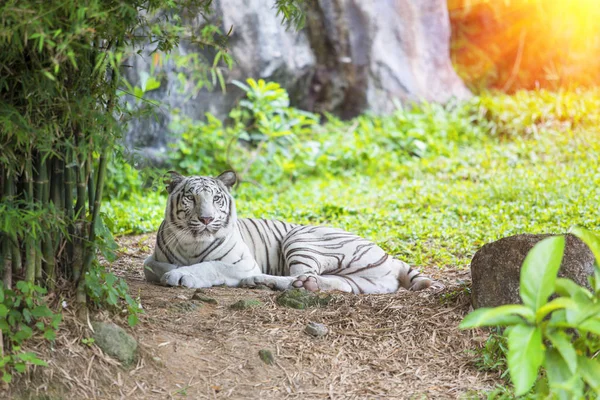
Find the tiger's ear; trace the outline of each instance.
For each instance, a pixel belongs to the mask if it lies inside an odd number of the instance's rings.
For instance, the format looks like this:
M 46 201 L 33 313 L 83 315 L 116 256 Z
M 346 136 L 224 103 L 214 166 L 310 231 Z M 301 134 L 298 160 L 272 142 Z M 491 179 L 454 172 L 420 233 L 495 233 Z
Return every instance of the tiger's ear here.
M 165 182 L 167 192 L 170 193 L 175 189 L 175 187 L 185 179 L 185 177 L 175 171 L 169 171 L 165 174 L 164 179 L 164 184 Z
M 220 174 L 216 179 L 222 182 L 227 188 L 227 189 L 231 189 L 235 184 L 237 181 L 237 177 L 235 172 L 231 170 L 229 170 Z

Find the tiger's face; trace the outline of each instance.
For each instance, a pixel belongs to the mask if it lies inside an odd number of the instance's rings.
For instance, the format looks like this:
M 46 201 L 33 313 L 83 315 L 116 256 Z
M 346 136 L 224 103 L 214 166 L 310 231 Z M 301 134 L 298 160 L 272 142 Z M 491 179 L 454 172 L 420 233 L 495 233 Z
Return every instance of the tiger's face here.
M 175 172 L 170 171 L 170 179 L 166 182 L 169 196 L 165 217 L 165 222 L 171 224 L 196 240 L 209 240 L 227 235 L 236 220 L 235 204 L 230 192 L 231 187 L 235 184 L 237 178 L 233 171 L 227 171 L 215 178 L 199 176 L 185 177 Z

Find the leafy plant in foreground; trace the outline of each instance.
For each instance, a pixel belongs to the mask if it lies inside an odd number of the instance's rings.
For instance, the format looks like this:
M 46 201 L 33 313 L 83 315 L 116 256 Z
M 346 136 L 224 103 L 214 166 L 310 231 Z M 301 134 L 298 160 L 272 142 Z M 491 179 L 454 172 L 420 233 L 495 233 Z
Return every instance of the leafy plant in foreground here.
M 47 293 L 46 289 L 25 281 L 17 281 L 14 290 L 3 288 L 0 284 L 0 327 L 4 346 L 0 355 L 0 371 L 4 382 L 8 383 L 12 382 L 12 376 L 15 371 L 21 373 L 25 371 L 28 364 L 46 366 L 46 362 L 38 358 L 35 353 L 22 351 L 21 346 L 28 339 L 39 333 L 47 340 L 55 340 L 57 330 L 62 318 L 61 314 L 54 314 L 45 303 L 43 296 Z
M 508 370 L 517 395 L 523 395 L 529 391 L 538 377 L 539 369 L 543 365 L 549 386 L 541 385 L 536 390 L 545 391 L 560 399 L 577 399 L 600 394 L 600 363 L 594 356 L 600 334 L 600 268 L 598 264 L 600 257 L 600 237 L 589 231 L 577 227 L 572 232 L 588 245 L 597 260 L 594 275 L 590 279 L 592 292 L 565 278 L 556 278 L 564 254 L 565 236 L 556 236 L 542 240 L 530 252 L 523 263 L 520 282 L 520 294 L 523 304 L 478 309 L 467 316 L 459 326 L 463 329 L 487 326 L 506 326 L 505 335 L 508 343 L 507 360 Z M 550 301 L 547 300 L 554 292 L 559 296 Z
M 130 326 L 135 326 L 139 320 L 138 316 L 142 311 L 140 304 L 129 293 L 129 288 L 126 282 L 112 273 L 107 271 L 98 264 L 95 264 L 91 270 L 86 273 L 85 279 L 86 281 L 87 293 L 92 303 L 98 306 L 108 305 L 118 311 L 122 311 L 128 313 L 128 322 Z

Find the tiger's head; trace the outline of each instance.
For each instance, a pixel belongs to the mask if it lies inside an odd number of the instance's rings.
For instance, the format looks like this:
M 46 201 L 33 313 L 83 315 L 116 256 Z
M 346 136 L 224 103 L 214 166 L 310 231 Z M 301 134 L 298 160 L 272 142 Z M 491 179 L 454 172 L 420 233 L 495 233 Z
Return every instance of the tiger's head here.
M 233 228 L 237 218 L 234 200 L 229 191 L 237 180 L 235 172 L 231 171 L 224 172 L 217 177 L 195 176 L 185 177 L 174 171 L 168 171 L 169 175 L 165 181 L 169 195 L 165 212 L 165 223 L 182 231 L 198 241 L 211 240 L 227 235 Z

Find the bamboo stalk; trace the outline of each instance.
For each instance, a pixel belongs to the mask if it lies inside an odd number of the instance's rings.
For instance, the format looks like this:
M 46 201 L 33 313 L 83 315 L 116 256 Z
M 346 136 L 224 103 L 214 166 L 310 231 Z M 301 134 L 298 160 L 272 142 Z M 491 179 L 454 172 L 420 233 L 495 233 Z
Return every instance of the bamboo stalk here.
M 4 198 L 5 194 L 5 182 L 7 182 L 6 177 L 6 172 L 4 167 L 1 163 L 0 166 L 0 200 L 2 200 Z
M 53 290 L 55 286 L 56 275 L 55 272 L 56 263 L 54 241 L 50 235 L 43 239 L 42 245 L 43 259 L 44 261 L 43 266 L 43 270 L 45 274 L 46 282 L 46 286 L 49 290 Z M 35 277 L 40 279 L 41 277 Z
M 8 289 L 12 288 L 12 261 L 10 240 L 7 234 L 2 237 L 2 257 L 3 261 L 2 265 L 3 269 L 2 272 L 3 278 L 4 288 Z
M 18 275 L 22 274 L 23 270 L 23 269 L 20 244 L 18 238 L 15 238 L 11 251 L 12 261 L 12 269 L 13 275 Z
M 86 165 L 86 174 L 88 181 L 88 186 L 87 190 L 88 196 L 88 208 L 90 213 L 93 213 L 93 208 L 95 200 L 95 196 L 94 179 L 92 168 L 93 168 L 92 154 L 90 152 L 88 155 L 88 161 Z
M 106 154 L 106 149 L 103 149 L 100 158 L 98 168 L 98 176 L 95 191 L 96 192 L 95 201 L 93 206 L 91 226 L 89 233 L 89 244 L 90 248 L 87 249 L 81 274 L 77 288 L 77 301 L 80 303 L 85 304 L 86 300 L 85 287 L 85 274 L 91 267 L 92 262 L 95 256 L 95 247 L 96 233 L 95 228 L 99 215 L 105 176 L 107 163 L 108 158 Z
M 36 178 L 36 189 L 35 193 L 37 202 L 44 205 L 48 203 L 48 188 L 49 184 L 47 164 L 48 164 L 49 160 L 44 161 L 43 155 L 39 152 L 36 162 L 37 177 Z M 42 277 L 42 262 L 43 252 L 37 250 L 35 260 L 35 279 L 40 281 Z
M 26 253 L 25 274 L 25 280 L 29 282 L 33 283 L 35 279 L 35 272 L 36 263 L 35 265 L 36 251 L 36 242 L 35 237 L 30 233 L 25 240 Z M 24 181 L 25 185 L 25 194 L 26 200 L 29 204 L 30 208 L 33 208 L 34 203 L 33 192 L 33 179 L 32 156 L 31 152 L 27 155 Z
M 56 277 L 56 250 L 61 240 L 61 235 L 57 232 L 54 234 L 46 237 L 43 242 L 44 271 L 46 280 L 46 286 L 51 290 L 55 287 Z M 51 168 L 50 198 L 56 209 L 61 211 L 62 207 L 62 188 L 64 187 L 63 180 L 62 166 L 60 159 L 53 157 L 50 162 Z
M 7 232 L 0 236 L 0 246 L 1 258 L 3 261 L 0 265 L 2 268 L 2 272 L 4 287 L 8 289 L 12 288 L 12 253 L 11 249 L 9 233 Z M 2 193 L 3 198 L 8 198 L 8 201 L 12 201 L 12 182 L 8 182 L 3 188 L 6 192 Z
M 85 166 L 86 160 L 81 153 L 82 149 L 83 135 L 80 129 L 76 127 L 75 138 L 75 152 L 74 156 L 76 161 L 75 167 L 75 174 L 77 186 L 77 196 L 75 210 L 73 229 L 73 251 L 72 266 L 73 282 L 78 283 L 80 279 L 85 253 L 84 243 L 83 239 L 86 225 L 86 209 L 85 204 L 87 196 L 86 197 Z
M 94 200 L 92 212 L 92 219 L 89 234 L 89 249 L 87 249 L 82 271 L 80 278 L 78 282 L 76 300 L 81 304 L 86 304 L 85 279 L 85 274 L 90 268 L 95 256 L 95 242 L 96 236 L 95 227 L 98 220 L 106 171 L 108 160 L 107 148 L 110 148 L 106 142 L 105 145 L 100 153 L 100 157 L 98 165 L 98 172 L 94 196 Z M 111 91 L 106 108 L 106 116 L 112 116 L 116 94 L 117 85 L 116 70 L 112 68 L 111 75 Z M 105 125 L 104 133 L 108 135 L 109 127 Z M 116 43 L 118 48 L 119 42 Z
M 80 219 L 85 218 L 86 185 L 85 176 L 84 172 L 85 168 L 86 158 L 85 160 L 80 152 L 80 148 L 83 137 L 81 131 L 77 131 L 75 135 L 76 141 L 76 146 L 75 157 L 76 163 L 75 168 L 75 172 L 77 184 L 77 197 L 75 209 L 75 218 Z
M 74 185 L 72 167 L 68 166 L 72 163 L 73 158 L 72 149 L 68 148 L 65 155 L 64 171 L 65 181 L 64 189 L 65 209 L 65 214 L 68 225 L 68 234 L 66 248 L 65 266 L 66 278 L 72 277 L 72 270 L 68 270 L 72 264 L 73 256 L 73 236 L 74 232 L 73 209 L 73 183 Z
M 23 269 L 22 265 L 21 250 L 18 237 L 16 232 L 12 237 L 7 236 L 10 240 L 11 243 L 10 248 L 12 264 L 12 275 L 21 274 Z M 4 187 L 5 191 L 5 196 L 10 200 L 8 201 L 13 201 L 13 197 L 15 194 L 14 182 L 7 180 Z

